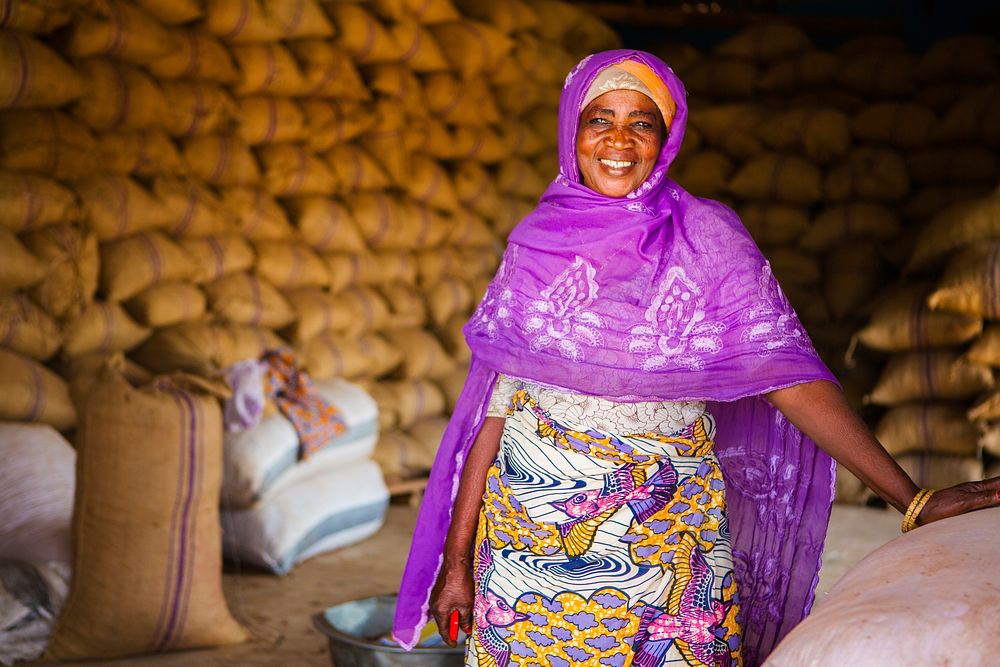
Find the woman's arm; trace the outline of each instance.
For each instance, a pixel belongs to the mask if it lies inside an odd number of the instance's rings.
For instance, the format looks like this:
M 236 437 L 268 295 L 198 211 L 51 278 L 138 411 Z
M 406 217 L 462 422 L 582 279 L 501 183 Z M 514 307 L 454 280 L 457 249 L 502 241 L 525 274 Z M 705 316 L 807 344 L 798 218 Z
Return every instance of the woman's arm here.
M 463 470 L 444 549 L 444 560 L 431 597 L 430 606 L 441 635 L 450 646 L 455 646 L 449 635 L 449 618 L 453 610 L 458 610 L 461 628 L 471 629 L 474 592 L 472 574 L 473 564 L 472 551 L 488 470 L 496 458 L 505 421 L 503 417 L 486 417 L 479 433 L 471 448 Z
M 827 381 L 813 381 L 769 393 L 766 398 L 798 428 L 887 502 L 901 512 L 905 512 L 919 489 L 885 450 L 849 404 L 837 385 Z M 935 493 L 919 515 L 919 523 L 926 523 L 973 510 L 1000 504 L 1000 477 L 978 482 L 971 482 L 939 490 Z

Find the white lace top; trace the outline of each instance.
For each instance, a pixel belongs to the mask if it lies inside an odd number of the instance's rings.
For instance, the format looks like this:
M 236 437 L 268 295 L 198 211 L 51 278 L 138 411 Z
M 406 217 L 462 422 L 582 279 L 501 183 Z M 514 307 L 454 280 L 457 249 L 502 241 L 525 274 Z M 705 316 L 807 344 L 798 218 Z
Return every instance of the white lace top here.
M 501 374 L 490 401 L 487 416 L 505 417 L 507 408 L 514 395 L 522 384 L 529 394 L 550 417 L 564 426 L 578 430 L 592 429 L 613 434 L 625 434 L 650 432 L 667 435 L 677 432 L 705 413 L 704 401 L 684 402 L 616 402 L 608 399 L 561 390 L 506 376 Z

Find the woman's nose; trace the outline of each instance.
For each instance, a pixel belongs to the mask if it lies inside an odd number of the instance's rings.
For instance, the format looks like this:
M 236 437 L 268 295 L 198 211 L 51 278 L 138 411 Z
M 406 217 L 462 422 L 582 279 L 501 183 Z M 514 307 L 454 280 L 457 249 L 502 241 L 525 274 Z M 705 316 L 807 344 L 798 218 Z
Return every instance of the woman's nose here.
M 631 141 L 631 137 L 624 127 L 616 125 L 611 132 L 610 140 L 614 146 L 627 146 Z

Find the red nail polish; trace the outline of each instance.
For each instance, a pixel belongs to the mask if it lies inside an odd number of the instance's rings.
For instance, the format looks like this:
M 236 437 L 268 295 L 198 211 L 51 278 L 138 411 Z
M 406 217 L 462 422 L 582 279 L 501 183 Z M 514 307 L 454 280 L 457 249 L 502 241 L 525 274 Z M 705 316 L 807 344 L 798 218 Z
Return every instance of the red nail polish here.
M 459 612 L 456 610 L 452 610 L 449 621 L 449 635 L 452 642 L 457 641 L 459 626 Z

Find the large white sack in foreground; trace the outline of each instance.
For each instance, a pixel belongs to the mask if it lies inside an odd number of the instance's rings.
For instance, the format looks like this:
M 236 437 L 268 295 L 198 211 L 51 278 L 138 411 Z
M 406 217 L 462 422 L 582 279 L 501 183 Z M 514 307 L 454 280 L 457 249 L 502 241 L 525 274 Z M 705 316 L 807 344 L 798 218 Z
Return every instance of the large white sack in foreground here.
M 782 641 L 766 662 L 764 667 L 910 667 L 917 665 L 997 665 L 1000 647 L 1000 508 L 992 508 L 929 524 L 884 545 L 847 572 L 809 616 Z

